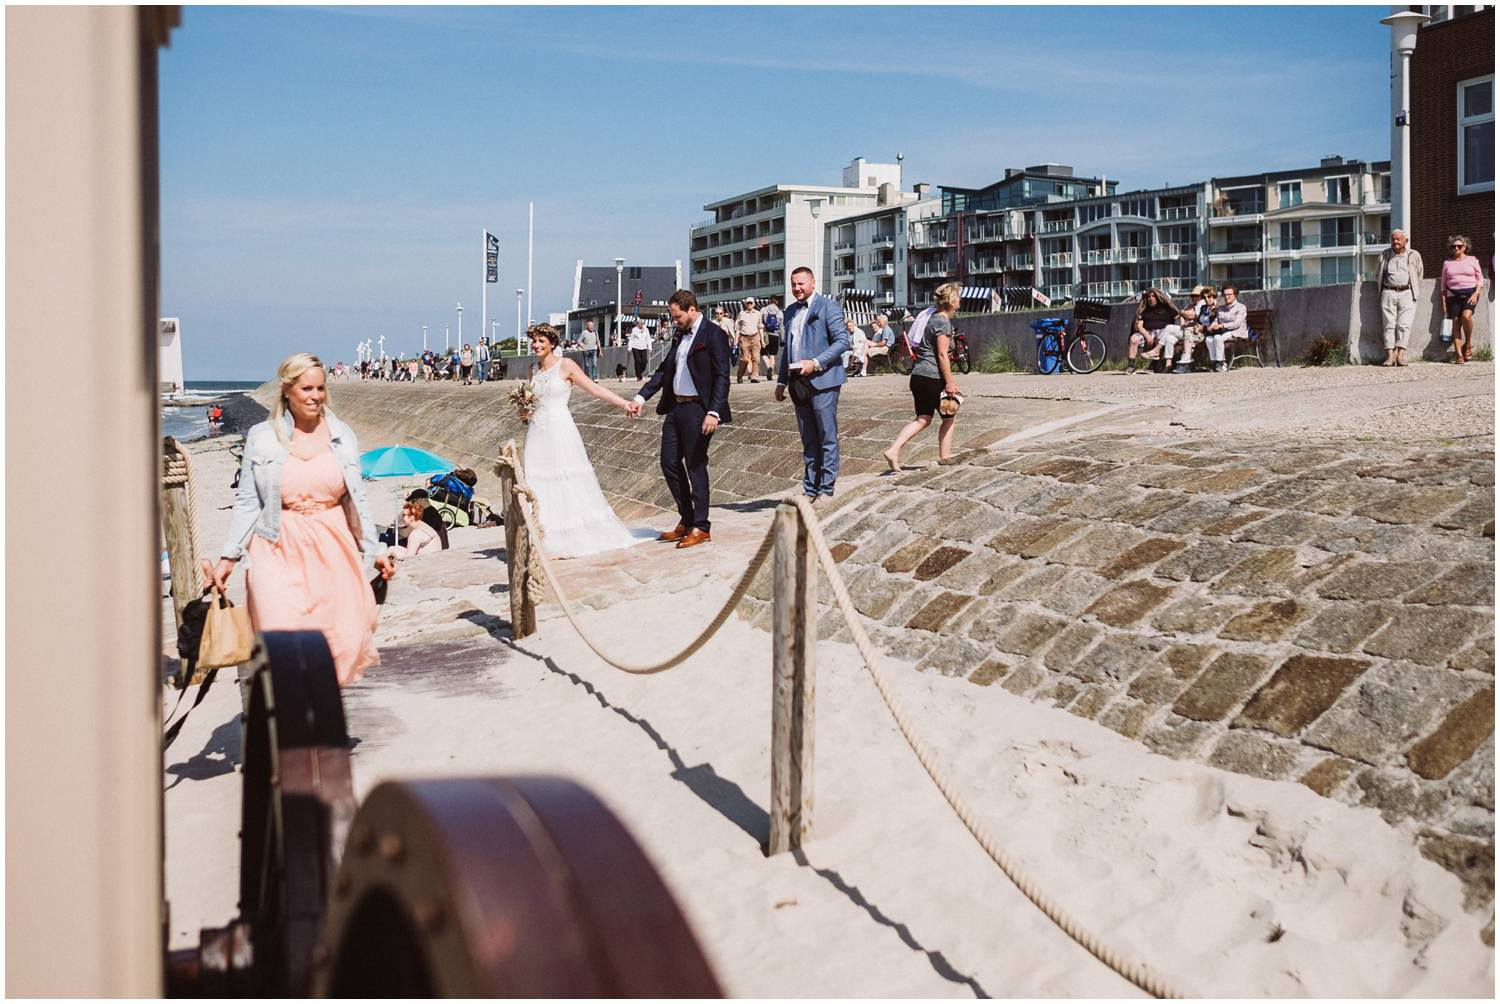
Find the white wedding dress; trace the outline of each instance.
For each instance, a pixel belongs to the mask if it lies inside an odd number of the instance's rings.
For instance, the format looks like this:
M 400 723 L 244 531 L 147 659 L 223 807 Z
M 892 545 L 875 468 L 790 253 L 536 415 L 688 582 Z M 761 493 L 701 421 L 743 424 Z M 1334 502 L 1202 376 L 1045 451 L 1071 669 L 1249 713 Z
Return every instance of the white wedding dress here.
M 621 523 L 602 493 L 583 442 L 568 407 L 572 384 L 562 378 L 560 363 L 538 371 L 531 384 L 539 400 L 529 426 L 523 456 L 524 474 L 535 496 L 543 531 L 542 547 L 549 556 L 576 557 L 632 546 L 638 539 Z

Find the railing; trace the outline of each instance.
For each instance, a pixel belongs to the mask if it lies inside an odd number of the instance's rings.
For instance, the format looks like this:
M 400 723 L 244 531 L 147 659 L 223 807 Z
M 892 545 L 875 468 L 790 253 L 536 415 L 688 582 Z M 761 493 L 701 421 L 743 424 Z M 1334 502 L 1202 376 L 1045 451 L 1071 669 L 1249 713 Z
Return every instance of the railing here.
M 1085 288 L 1085 295 L 1089 297 L 1117 297 L 1133 295 L 1149 287 L 1149 281 L 1122 281 L 1086 283 Z
M 1059 233 L 1072 231 L 1075 227 L 1074 223 L 1069 220 L 1053 220 L 1051 221 L 1044 221 L 1041 226 L 1041 233 Z
M 1359 276 L 1355 275 L 1325 277 L 1321 275 L 1300 274 L 1280 275 L 1267 277 L 1264 288 L 1270 290 L 1306 288 L 1355 283 L 1359 280 Z
M 1072 252 L 1050 253 L 1044 257 L 1044 267 L 1054 268 L 1059 267 L 1072 267 L 1074 260 L 1074 256 Z
M 833 244 L 833 250 L 836 252 L 855 249 L 855 242 L 852 240 L 845 241 L 838 241 Z
M 1364 242 L 1368 247 L 1373 245 L 1381 249 L 1390 244 L 1390 233 L 1385 233 L 1364 232 Z
M 995 257 L 988 258 L 982 258 L 970 259 L 969 270 L 976 273 L 995 273 L 1003 270 L 1002 259 Z
M 1071 299 L 1073 295 L 1074 286 L 1071 284 L 1057 284 L 1044 287 L 1043 291 L 1050 299 Z
M 913 248 L 928 248 L 948 245 L 952 243 L 945 234 L 922 234 L 915 238 L 910 243 Z
M 979 243 L 1006 239 L 1005 227 L 988 225 L 983 227 L 969 228 L 967 232 L 968 238 L 971 242 Z
M 1195 219 L 1198 215 L 1198 210 L 1196 206 L 1178 206 L 1161 209 L 1156 218 L 1162 220 Z
M 1175 258 L 1196 256 L 1197 249 L 1196 245 L 1171 243 L 1173 244 L 1158 244 L 1152 246 L 1152 258 Z
M 876 234 L 871 241 L 872 246 L 894 245 L 895 241 L 895 234 Z
M 1261 241 L 1231 241 L 1219 247 L 1211 246 L 1209 252 L 1210 256 L 1240 254 L 1261 253 Z
M 1271 251 L 1291 251 L 1327 248 L 1353 248 L 1357 245 L 1355 234 L 1338 235 L 1326 243 L 1320 233 L 1305 234 L 1299 238 L 1290 238 L 1284 239 L 1278 236 L 1266 238 L 1267 249 Z
M 1186 995 L 1144 962 L 1123 956 L 1081 925 L 1040 889 L 982 824 L 938 765 L 930 747 L 916 735 L 908 717 L 896 700 L 809 500 L 789 497 L 777 507 L 771 525 L 717 614 L 691 642 L 674 654 L 648 664 L 627 662 L 611 654 L 590 634 L 543 552 L 536 497 L 526 482 L 516 443 L 507 441 L 496 464 L 504 503 L 505 547 L 513 642 L 536 633 L 535 602 L 549 590 L 575 633 L 605 664 L 632 675 L 654 675 L 684 663 L 714 636 L 738 606 L 768 558 L 772 561 L 771 669 L 772 673 L 771 753 L 768 854 L 775 855 L 799 849 L 810 839 L 813 825 L 815 687 L 819 573 L 820 569 L 865 668 L 907 745 L 949 806 L 978 844 L 1021 893 L 1081 947 L 1148 994 L 1167 999 Z
M 1266 208 L 1266 203 L 1258 201 L 1233 204 L 1227 206 L 1215 207 L 1213 211 L 1215 218 L 1227 218 L 1239 216 L 1249 216 L 1265 214 Z
M 895 266 L 893 262 L 887 263 L 877 263 L 872 266 L 870 271 L 878 275 L 895 275 Z
M 952 270 L 945 264 L 941 265 L 924 264 L 916 267 L 913 273 L 917 278 L 930 278 L 947 277 Z
M 843 266 L 835 266 L 833 273 L 835 277 L 845 277 L 854 275 L 855 271 L 853 265 L 847 265 Z

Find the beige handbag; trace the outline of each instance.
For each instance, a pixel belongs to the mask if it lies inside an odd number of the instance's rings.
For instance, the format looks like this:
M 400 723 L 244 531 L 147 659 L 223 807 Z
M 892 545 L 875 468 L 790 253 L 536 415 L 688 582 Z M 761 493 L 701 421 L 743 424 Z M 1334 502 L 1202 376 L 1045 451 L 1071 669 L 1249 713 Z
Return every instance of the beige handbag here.
M 215 588 L 209 600 L 201 636 L 197 665 L 201 669 L 212 669 L 238 665 L 249 660 L 254 646 L 254 636 L 247 610 L 232 605 L 221 591 Z

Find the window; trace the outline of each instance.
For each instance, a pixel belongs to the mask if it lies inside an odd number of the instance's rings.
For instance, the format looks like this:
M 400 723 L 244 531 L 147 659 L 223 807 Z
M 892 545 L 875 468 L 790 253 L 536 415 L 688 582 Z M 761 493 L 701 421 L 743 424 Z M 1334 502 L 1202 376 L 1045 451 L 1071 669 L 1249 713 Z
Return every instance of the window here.
M 1347 177 L 1325 178 L 1326 203 L 1335 204 L 1350 204 L 1350 179 Z
M 1494 78 L 1492 74 L 1485 77 L 1469 79 L 1458 83 L 1458 194 L 1464 194 L 1494 190 L 1495 172 L 1495 121 L 1493 96 Z
M 1300 250 L 1302 246 L 1302 223 L 1298 221 L 1280 223 L 1279 250 Z
M 1302 204 L 1301 180 L 1290 182 L 1283 182 L 1279 184 L 1280 208 L 1291 208 Z
M 1326 248 L 1344 246 L 1353 246 L 1355 242 L 1354 217 L 1339 217 L 1320 220 L 1320 246 Z
M 1321 284 L 1326 285 L 1344 283 L 1351 283 L 1355 281 L 1355 261 L 1353 257 L 1341 257 L 1324 258 L 1321 262 Z

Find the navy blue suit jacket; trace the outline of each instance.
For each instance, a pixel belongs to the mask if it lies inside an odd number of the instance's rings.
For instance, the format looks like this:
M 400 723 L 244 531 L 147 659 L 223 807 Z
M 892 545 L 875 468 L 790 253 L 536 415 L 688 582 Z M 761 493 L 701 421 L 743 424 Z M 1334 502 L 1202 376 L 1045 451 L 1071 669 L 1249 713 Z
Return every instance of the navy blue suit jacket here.
M 687 358 L 688 373 L 705 405 L 705 410 L 718 413 L 720 424 L 730 423 L 729 391 L 731 366 L 728 337 L 724 331 L 705 317 L 700 322 Z M 648 400 L 659 391 L 663 394 L 656 410 L 658 414 L 667 415 L 677 400 L 673 387 L 676 372 L 677 354 L 684 334 L 677 332 L 664 358 L 651 378 L 638 392 L 641 399 Z

